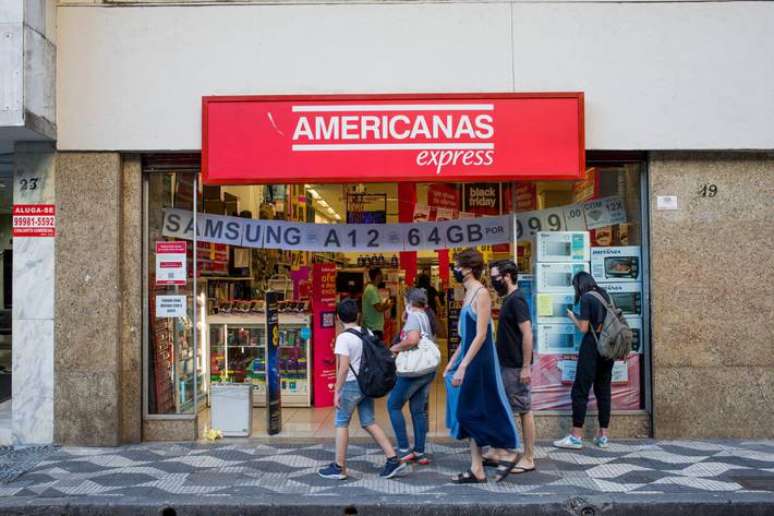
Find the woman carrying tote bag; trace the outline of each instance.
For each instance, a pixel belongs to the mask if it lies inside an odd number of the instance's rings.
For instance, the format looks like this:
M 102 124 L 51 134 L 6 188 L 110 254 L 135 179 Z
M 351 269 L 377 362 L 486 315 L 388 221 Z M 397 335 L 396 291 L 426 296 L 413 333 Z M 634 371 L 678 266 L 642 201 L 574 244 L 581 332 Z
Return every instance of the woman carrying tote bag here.
M 398 354 L 396 361 L 398 379 L 389 396 L 387 406 L 398 445 L 398 454 L 403 462 L 415 462 L 421 465 L 430 464 L 429 458 L 425 455 L 425 446 L 428 423 L 427 402 L 430 388 L 440 361 L 440 352 L 432 339 L 431 326 L 425 310 L 427 303 L 426 293 L 420 288 L 412 288 L 407 291 L 405 300 L 406 316 L 399 342 L 392 347 L 391 351 Z M 414 448 L 410 449 L 402 408 L 408 400 L 414 431 Z

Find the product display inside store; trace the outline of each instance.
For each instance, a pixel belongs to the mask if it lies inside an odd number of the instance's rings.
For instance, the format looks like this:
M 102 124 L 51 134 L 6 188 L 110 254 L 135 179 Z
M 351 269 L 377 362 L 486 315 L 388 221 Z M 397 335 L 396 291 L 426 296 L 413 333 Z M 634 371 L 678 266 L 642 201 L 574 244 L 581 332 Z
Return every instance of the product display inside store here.
M 333 435 L 333 387 L 335 380 L 336 303 L 347 297 L 361 302 L 371 268 L 382 270 L 379 295 L 394 302 L 385 314 L 384 339 L 388 344 L 400 333 L 405 289 L 416 285 L 435 292 L 430 297 L 440 328 L 436 337 L 443 359 L 430 396 L 430 433 L 444 434 L 445 396 L 440 372 L 459 343 L 456 327 L 464 291 L 448 274 L 456 251 L 472 245 L 479 249 L 487 262 L 512 258 L 519 266 L 519 287 L 530 304 L 535 342 L 533 406 L 537 411 L 567 410 L 581 336 L 566 315 L 566 308 L 576 309 L 571 279 L 578 270 L 590 271 L 624 312 L 637 338 L 635 353 L 614 366 L 613 410 L 640 410 L 645 405 L 645 360 L 648 338 L 644 333 L 646 269 L 642 250 L 640 163 L 590 164 L 584 180 L 480 183 L 374 183 L 271 185 L 206 185 L 196 170 L 145 167 L 147 330 L 145 354 L 147 415 L 198 414 L 203 427 L 235 430 L 231 435 L 266 435 L 273 375 L 277 380 L 282 436 L 322 436 Z M 224 395 L 240 409 L 215 410 Z M 384 400 L 379 400 L 377 420 L 388 421 Z M 493 314 L 496 321 L 500 302 L 492 288 Z M 267 304 L 266 292 L 278 292 L 278 302 Z M 240 412 L 252 406 L 252 418 L 245 422 Z

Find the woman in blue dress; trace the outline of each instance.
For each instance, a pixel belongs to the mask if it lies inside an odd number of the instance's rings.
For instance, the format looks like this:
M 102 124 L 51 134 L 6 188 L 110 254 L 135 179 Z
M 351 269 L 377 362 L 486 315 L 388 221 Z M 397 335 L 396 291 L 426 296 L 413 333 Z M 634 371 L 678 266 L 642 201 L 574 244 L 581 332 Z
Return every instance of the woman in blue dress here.
M 492 336 L 491 311 L 491 297 L 480 280 L 484 265 L 482 255 L 472 247 L 456 255 L 453 271 L 456 280 L 465 286 L 465 301 L 460 313 L 459 326 L 460 343 L 444 373 L 447 390 L 446 422 L 451 435 L 457 439 L 470 439 L 471 465 L 469 470 L 452 478 L 455 483 L 482 483 L 487 481 L 480 447 L 488 446 L 509 451 L 518 447 L 518 437 L 502 382 L 496 350 Z M 506 477 L 511 468 L 504 465 L 498 471 L 497 481 Z

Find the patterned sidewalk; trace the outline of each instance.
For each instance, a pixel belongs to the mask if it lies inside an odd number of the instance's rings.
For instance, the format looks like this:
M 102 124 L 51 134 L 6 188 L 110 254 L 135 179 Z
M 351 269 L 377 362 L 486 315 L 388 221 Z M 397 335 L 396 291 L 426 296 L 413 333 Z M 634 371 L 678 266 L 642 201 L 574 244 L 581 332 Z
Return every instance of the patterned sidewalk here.
M 350 479 L 338 482 L 319 478 L 315 470 L 333 460 L 332 444 L 299 444 L 243 441 L 171 444 L 159 443 L 109 448 L 54 448 L 39 462 L 16 479 L 0 485 L 0 507 L 26 500 L 59 500 L 64 502 L 83 497 L 113 500 L 128 497 L 150 500 L 169 500 L 181 496 L 215 500 L 233 496 L 259 499 L 281 495 L 285 498 L 310 500 L 340 495 L 350 500 L 366 497 L 412 496 L 453 498 L 495 493 L 525 496 L 585 496 L 619 494 L 640 495 L 727 493 L 737 495 L 754 494 L 774 497 L 774 441 L 737 442 L 642 441 L 612 444 L 604 450 L 589 447 L 580 451 L 559 450 L 543 445 L 537 449 L 537 472 L 512 476 L 505 482 L 460 486 L 449 483 L 448 477 L 467 468 L 467 449 L 461 442 L 430 443 L 433 465 L 415 467 L 399 478 L 384 481 L 377 476 L 384 459 L 373 444 L 352 444 L 349 455 Z

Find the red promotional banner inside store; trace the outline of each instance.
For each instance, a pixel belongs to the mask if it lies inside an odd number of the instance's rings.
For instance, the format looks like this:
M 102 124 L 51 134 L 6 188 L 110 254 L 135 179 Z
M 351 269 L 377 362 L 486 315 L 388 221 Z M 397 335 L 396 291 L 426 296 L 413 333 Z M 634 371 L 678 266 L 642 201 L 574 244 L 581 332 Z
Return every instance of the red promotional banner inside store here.
M 504 181 L 518 179 L 580 179 L 585 169 L 583 107 L 583 93 L 541 93 L 536 94 L 365 95 L 208 97 L 203 98 L 202 167 L 204 182 L 212 184 L 298 183 L 313 182 Z

